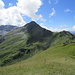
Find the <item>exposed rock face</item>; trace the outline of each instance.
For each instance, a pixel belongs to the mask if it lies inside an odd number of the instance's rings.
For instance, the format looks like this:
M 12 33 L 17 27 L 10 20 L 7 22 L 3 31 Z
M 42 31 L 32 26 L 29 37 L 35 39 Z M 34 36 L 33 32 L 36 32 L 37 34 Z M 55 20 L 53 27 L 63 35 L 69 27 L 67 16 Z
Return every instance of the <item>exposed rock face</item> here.
M 43 39 L 43 38 L 52 36 L 53 32 L 52 32 L 41 27 L 36 23 L 33 21 L 29 23 L 24 26 L 26 28 L 24 29 L 28 31 L 26 32 L 30 34 L 30 38 L 29 41 L 33 40 L 34 39 L 35 40 L 36 38 L 36 41 Z

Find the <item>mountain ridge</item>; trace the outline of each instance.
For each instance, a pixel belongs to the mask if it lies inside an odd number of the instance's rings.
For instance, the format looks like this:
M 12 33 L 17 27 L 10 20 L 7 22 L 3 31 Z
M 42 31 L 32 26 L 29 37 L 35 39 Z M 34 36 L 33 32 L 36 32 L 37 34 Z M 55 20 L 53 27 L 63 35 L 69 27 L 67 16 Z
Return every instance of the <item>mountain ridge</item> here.
M 0 56 L 0 65 L 3 66 L 14 64 L 21 61 L 25 60 L 33 56 L 42 51 L 46 50 L 51 47 L 58 45 L 66 46 L 68 44 L 73 42 L 75 37 L 74 35 L 69 32 L 65 31 L 64 31 L 57 33 L 52 32 L 41 27 L 36 23 L 33 21 L 29 23 L 22 27 L 15 29 L 12 31 L 8 33 L 7 34 L 0 37 L 0 53 L 1 51 Z M 67 41 L 69 42 L 66 42 Z
M 0 35 L 3 35 L 11 31 L 16 28 L 19 28 L 17 26 L 9 25 L 0 25 Z

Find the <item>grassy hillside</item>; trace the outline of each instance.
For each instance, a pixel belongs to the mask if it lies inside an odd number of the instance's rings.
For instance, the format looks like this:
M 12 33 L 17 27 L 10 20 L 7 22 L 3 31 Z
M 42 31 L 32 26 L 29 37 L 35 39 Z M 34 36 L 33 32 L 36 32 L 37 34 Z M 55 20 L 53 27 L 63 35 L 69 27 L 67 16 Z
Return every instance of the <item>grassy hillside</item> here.
M 66 31 L 63 31 L 59 33 L 54 33 L 45 29 L 42 28 L 35 23 L 33 22 L 34 23 L 30 23 L 23 27 L 19 28 L 16 29 L 3 36 L 0 37 L 0 66 L 5 66 L 17 63 L 18 62 L 22 61 L 31 57 L 49 48 L 50 47 L 51 47 L 62 44 L 63 46 L 67 46 L 66 45 L 71 43 L 75 41 L 74 38 L 75 38 L 74 35 Z M 40 36 L 39 34 L 40 32 Z
M 74 35 L 67 31 L 63 31 L 58 33 L 54 33 L 39 26 L 39 25 L 32 21 L 32 22 L 29 23 L 22 27 L 16 29 L 12 31 L 5 35 L 0 36 L 0 74 L 3 75 L 22 75 L 20 74 L 25 75 L 75 75 L 75 35 Z
M 63 47 L 63 44 L 55 46 L 56 47 L 52 47 L 43 52 L 42 52 L 39 54 L 38 54 L 35 56 L 31 58 L 21 62 L 17 63 L 13 65 L 4 67 L 0 67 L 0 74 L 3 75 L 75 75 L 75 43 L 71 43 Z
M 32 23 L 29 23 L 23 27 L 19 28 L 16 29 L 12 31 L 7 34 L 0 37 L 0 66 L 4 66 L 16 63 L 17 62 L 22 61 L 31 57 L 34 55 L 35 55 L 40 52 L 47 49 L 50 45 L 49 42 L 50 44 L 50 38 L 51 40 L 52 36 L 50 36 L 54 34 L 52 32 L 40 27 L 39 25 L 34 22 L 30 22 Z

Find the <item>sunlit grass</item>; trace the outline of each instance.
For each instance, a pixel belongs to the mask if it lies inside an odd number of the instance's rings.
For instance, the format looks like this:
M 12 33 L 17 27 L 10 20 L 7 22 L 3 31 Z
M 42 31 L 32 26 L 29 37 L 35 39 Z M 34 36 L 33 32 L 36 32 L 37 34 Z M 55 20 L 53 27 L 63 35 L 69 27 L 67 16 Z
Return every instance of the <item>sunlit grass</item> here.
M 10 66 L 5 67 L 1 67 L 0 70 L 0 74 L 3 75 L 75 75 L 75 59 L 71 58 L 72 54 L 70 54 L 74 51 L 75 47 L 72 45 L 71 47 L 71 43 L 70 45 L 64 46 L 66 47 L 58 46 L 51 48 L 49 48 L 49 49 L 45 51 L 40 53 L 41 54 L 38 54 L 35 56 L 31 58 L 26 60 Z

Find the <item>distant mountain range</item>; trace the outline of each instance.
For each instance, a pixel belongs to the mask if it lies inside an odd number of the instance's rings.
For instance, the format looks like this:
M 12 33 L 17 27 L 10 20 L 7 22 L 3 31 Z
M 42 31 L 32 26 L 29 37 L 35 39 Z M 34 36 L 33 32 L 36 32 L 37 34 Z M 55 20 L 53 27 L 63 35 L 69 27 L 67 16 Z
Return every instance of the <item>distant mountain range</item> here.
M 13 30 L 14 29 L 19 28 L 17 26 L 9 25 L 0 25 L 0 35 L 3 35 Z M 73 34 L 75 34 L 75 31 L 68 31 L 71 32 Z
M 0 28 L 0 35 L 3 35 L 11 31 L 16 28 L 17 28 L 17 26 L 9 25 L 1 25 Z

